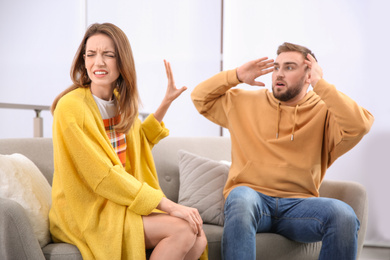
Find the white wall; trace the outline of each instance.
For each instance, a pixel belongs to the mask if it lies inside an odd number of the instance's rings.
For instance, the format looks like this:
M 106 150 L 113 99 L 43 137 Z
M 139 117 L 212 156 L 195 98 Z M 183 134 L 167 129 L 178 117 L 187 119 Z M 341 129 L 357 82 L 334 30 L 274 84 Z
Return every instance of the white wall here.
M 370 133 L 351 151 L 337 160 L 329 170 L 326 178 L 357 181 L 367 188 L 369 199 L 369 221 L 366 239 L 367 244 L 390 245 L 390 225 L 388 221 L 390 214 L 388 187 L 390 181 L 388 161 L 390 142 L 390 104 L 389 100 L 390 90 L 387 78 L 390 55 L 388 48 L 390 37 L 388 30 L 390 19 L 388 12 L 390 5 L 388 1 L 320 0 L 282 0 L 268 1 L 246 0 L 225 0 L 224 39 L 224 69 L 234 68 L 247 61 L 265 56 L 275 59 L 277 47 L 285 41 L 296 43 L 309 47 L 315 54 L 324 72 L 324 78 L 370 111 L 375 117 L 375 123 Z M 271 78 L 269 74 L 262 79 L 267 86 L 271 86 Z
M 42 0 L 32 1 L 31 0 L 0 1 L 0 46 L 3 51 L 3 60 L 0 64 L 0 103 L 18 103 L 42 105 L 50 105 L 57 94 L 71 84 L 69 73 L 72 60 L 85 31 L 85 26 L 97 22 L 111 22 L 123 29 L 129 38 L 134 54 L 141 98 L 144 106 L 140 109 L 145 112 L 154 112 L 163 98 L 167 83 L 163 59 L 170 60 L 177 86 L 187 86 L 188 90 L 173 104 L 164 120 L 172 136 L 219 135 L 219 128 L 201 117 L 196 111 L 190 99 L 190 92 L 199 82 L 220 70 L 221 1 L 213 1 L 169 0 L 165 1 L 87 0 L 76 0 L 58 1 Z M 1 126 L 0 131 L 0 138 L 25 137 L 32 137 L 34 111 L 0 109 Z M 44 137 L 51 137 L 52 115 L 45 110 L 42 114 L 44 121 Z
M 0 103 L 19 103 L 39 105 L 49 105 L 57 94 L 71 83 L 69 76 L 70 66 L 80 38 L 83 34 L 83 23 L 80 19 L 80 5 L 78 0 L 66 1 L 52 1 L 48 0 L 32 1 L 15 0 L 11 1 L 0 1 L 0 33 L 1 37 L 0 48 L 2 52 L 0 66 Z M 0 138 L 21 137 L 33 137 L 33 123 L 34 111 L 0 109 Z M 46 111 L 41 113 L 44 120 L 44 130 L 45 136 L 51 136 L 52 116 Z

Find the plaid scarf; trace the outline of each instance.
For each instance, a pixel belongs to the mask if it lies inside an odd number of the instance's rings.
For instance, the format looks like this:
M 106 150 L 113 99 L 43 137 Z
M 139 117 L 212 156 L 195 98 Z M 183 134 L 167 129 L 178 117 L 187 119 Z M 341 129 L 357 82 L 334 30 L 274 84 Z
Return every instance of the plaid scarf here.
M 104 126 L 109 139 L 122 164 L 124 166 L 125 166 L 126 160 L 126 149 L 127 147 L 126 142 L 126 138 L 125 134 L 116 132 L 117 131 L 113 128 L 119 123 L 120 119 L 120 115 L 115 117 L 107 119 L 103 119 Z

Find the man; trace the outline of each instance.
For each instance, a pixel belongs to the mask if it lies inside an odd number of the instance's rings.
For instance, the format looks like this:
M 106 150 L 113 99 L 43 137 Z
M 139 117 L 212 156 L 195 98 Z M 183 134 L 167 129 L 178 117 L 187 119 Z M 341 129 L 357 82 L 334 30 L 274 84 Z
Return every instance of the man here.
M 229 130 L 232 144 L 232 164 L 224 191 L 225 201 L 225 222 L 222 243 L 223 259 L 256 259 L 256 233 L 273 231 L 295 241 L 306 242 L 322 241 L 320 259 L 355 259 L 357 252 L 357 234 L 360 224 L 352 208 L 344 202 L 333 199 L 319 197 L 319 188 L 327 169 L 336 159 L 356 145 L 369 130 L 374 119 L 370 113 L 323 79 L 322 70 L 311 51 L 305 47 L 289 43 L 285 43 L 279 47 L 276 60 L 264 58 L 248 62 L 234 70 L 224 71 L 199 84 L 190 95 L 198 111 L 208 119 Z M 254 86 L 266 86 L 256 78 L 272 72 L 272 94 L 266 89 L 251 91 L 232 88 L 242 82 Z M 308 91 L 310 84 L 314 91 Z

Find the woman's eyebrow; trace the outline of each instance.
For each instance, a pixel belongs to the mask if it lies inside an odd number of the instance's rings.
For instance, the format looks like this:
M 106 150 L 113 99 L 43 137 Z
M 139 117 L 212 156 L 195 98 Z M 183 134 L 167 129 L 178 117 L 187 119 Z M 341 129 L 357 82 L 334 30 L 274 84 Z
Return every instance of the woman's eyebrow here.
M 103 53 L 111 53 L 115 54 L 115 51 L 111 51 L 109 50 L 107 51 L 103 51 Z M 86 50 L 86 52 L 90 52 L 95 53 L 97 52 L 94 50 Z

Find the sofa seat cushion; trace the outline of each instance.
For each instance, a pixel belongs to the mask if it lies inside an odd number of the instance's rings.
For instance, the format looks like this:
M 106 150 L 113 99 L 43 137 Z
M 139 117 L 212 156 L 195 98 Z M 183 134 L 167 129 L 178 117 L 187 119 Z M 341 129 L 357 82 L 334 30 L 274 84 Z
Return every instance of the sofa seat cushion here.
M 223 226 L 224 222 L 224 212 L 223 214 L 224 204 L 223 190 L 229 170 L 229 166 L 222 162 L 216 161 L 187 152 L 183 150 L 178 151 L 179 160 L 180 186 L 178 203 L 190 207 L 197 208 L 202 218 L 204 223 L 213 224 Z
M 51 243 L 53 244 L 49 244 L 43 248 L 42 249 L 44 255 L 46 259 L 55 260 L 82 260 L 82 257 L 80 252 L 76 246 L 70 244 L 64 243 Z
M 0 155 L 0 197 L 12 200 L 20 204 L 26 211 L 35 235 L 38 240 L 41 247 L 42 247 L 49 243 L 51 240 L 49 229 L 49 222 L 48 215 L 51 204 L 51 188 L 47 180 L 33 162 L 23 155 L 15 153 L 10 155 Z

